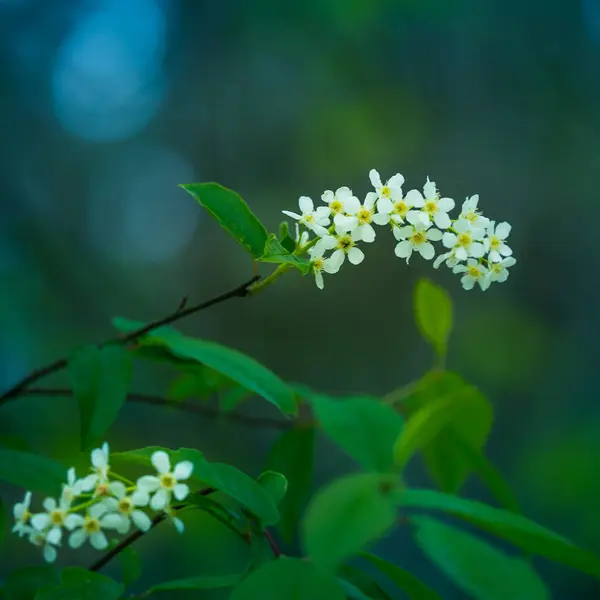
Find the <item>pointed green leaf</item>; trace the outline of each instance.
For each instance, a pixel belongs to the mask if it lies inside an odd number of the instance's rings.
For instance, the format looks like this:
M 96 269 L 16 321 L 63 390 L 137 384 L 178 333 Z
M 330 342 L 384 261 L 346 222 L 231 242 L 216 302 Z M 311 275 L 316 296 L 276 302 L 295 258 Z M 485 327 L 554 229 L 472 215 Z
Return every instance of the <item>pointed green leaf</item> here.
M 503 509 L 494 508 L 483 503 L 431 490 L 410 489 L 404 492 L 401 499 L 402 505 L 407 508 L 416 508 L 426 510 L 439 510 L 463 519 L 502 539 L 512 543 L 526 552 L 538 555 L 574 568 L 600 579 L 600 557 L 579 547 L 569 540 L 522 516 Z
M 374 600 L 393 600 L 390 596 L 371 575 L 362 570 L 348 564 L 343 564 L 338 567 L 337 572 L 339 576 L 343 577 L 345 581 L 351 584 L 369 599 Z
M 206 484 L 222 492 L 237 501 L 256 517 L 265 525 L 275 525 L 279 520 L 279 513 L 277 507 L 270 494 L 262 485 L 238 469 L 231 465 L 220 463 L 210 463 L 204 460 L 195 466 L 193 475 L 201 480 Z
M 35 596 L 35 600 L 118 600 L 124 592 L 124 585 L 101 574 L 77 567 L 68 567 L 61 573 L 61 583 L 57 585 L 49 585 L 42 588 Z
M 280 264 L 288 264 L 297 268 L 304 274 L 306 274 L 310 268 L 310 260 L 306 258 L 301 257 L 289 252 L 281 243 L 274 234 L 270 234 L 268 238 L 264 253 L 258 260 L 261 262 Z
M 82 450 L 88 450 L 100 444 L 107 430 L 116 418 L 127 397 L 132 375 L 132 360 L 130 354 L 120 346 L 110 345 L 104 347 L 88 346 L 76 350 L 70 357 L 68 371 L 70 384 L 79 406 L 81 424 Z
M 3 600 L 33 600 L 36 596 L 36 592 L 45 586 L 56 584 L 60 581 L 58 570 L 50 566 L 33 566 L 14 570 L 7 575 L 5 582 L 4 595 Z
M 420 580 L 411 573 L 400 567 L 371 553 L 361 551 L 360 556 L 376 567 L 380 572 L 388 577 L 398 588 L 406 593 L 412 600 L 442 600 L 441 596 Z
M 168 327 L 163 327 L 155 330 L 137 341 L 144 345 L 161 347 L 177 357 L 196 361 L 207 366 L 224 375 L 272 403 L 276 406 L 285 414 L 296 414 L 297 410 L 294 394 L 290 387 L 281 380 L 271 371 L 252 358 L 238 351 L 216 343 L 185 336 L 175 329 Z M 130 332 L 145 324 L 121 318 L 115 318 L 112 323 L 119 331 Z
M 267 239 L 267 232 L 264 226 L 251 211 L 245 201 L 235 192 L 215 183 L 204 183 L 202 184 L 184 184 L 180 186 L 193 196 L 219 223 L 222 227 L 242 245 L 256 260 L 263 255 Z
M 492 406 L 485 396 L 475 387 L 468 384 L 456 373 L 445 371 L 431 371 L 418 384 L 412 387 L 410 394 L 402 402 L 410 417 L 420 410 L 432 405 L 444 398 L 452 398 L 453 407 L 452 417 L 430 442 L 423 447 L 423 454 L 429 471 L 436 484 L 444 491 L 454 493 L 458 491 L 474 467 L 469 456 L 465 454 L 464 448 L 457 446 L 458 441 L 462 442 L 475 450 L 482 450 L 491 429 L 493 418 Z
M 546 586 L 529 562 L 519 557 L 510 556 L 489 544 L 485 541 L 468 533 L 426 517 L 415 517 L 410 521 L 417 526 L 416 542 L 427 555 L 458 587 L 475 600 L 550 600 L 550 594 Z
M 24 489 L 49 495 L 58 495 L 61 489 L 61 484 L 66 482 L 67 476 L 67 468 L 60 463 L 45 457 L 31 453 L 14 450 L 0 448 L 0 481 L 4 481 Z
M 282 501 L 286 494 L 288 484 L 286 478 L 280 473 L 272 471 L 265 471 L 258 478 L 258 483 L 264 487 L 271 496 L 275 504 L 278 505 Z
M 277 560 L 265 563 L 253 572 L 239 585 L 234 590 L 228 600 L 282 600 L 286 599 L 303 600 L 345 600 L 345 595 L 332 574 L 320 570 L 318 566 L 308 561 L 294 558 L 281 557 Z
M 129 546 L 121 550 L 117 555 L 117 559 L 121 568 L 121 578 L 125 586 L 128 587 L 137 581 L 142 576 L 143 566 L 140 554 L 134 547 Z
M 288 492 L 279 505 L 281 520 L 278 526 L 279 531 L 285 541 L 291 545 L 295 535 L 298 523 L 308 501 L 313 479 L 315 431 L 313 427 L 308 428 L 294 428 L 284 432 L 272 447 L 266 461 L 266 467 L 271 470 L 282 473 L 286 478 L 288 483 Z
M 417 324 L 423 337 L 432 344 L 439 358 L 443 359 L 447 349 L 447 340 L 451 330 L 453 317 L 452 312 L 452 303 L 450 297 L 444 289 L 427 279 L 420 279 L 416 284 L 414 299 L 414 307 Z
M 371 473 L 362 473 L 342 477 L 317 493 L 310 504 L 302 524 L 303 544 L 305 551 L 316 563 L 329 567 L 333 567 L 360 551 L 365 545 L 383 536 L 395 524 L 397 517 L 397 508 L 401 491 L 395 477 L 391 475 Z
M 237 584 L 242 577 L 242 574 L 230 574 L 228 575 L 207 575 L 180 579 L 166 582 L 152 586 L 146 593 L 146 596 L 156 592 L 180 590 L 188 590 L 213 589 L 231 587 Z
M 287 221 L 283 221 L 279 227 L 279 240 L 282 246 L 287 252 L 292 253 L 296 250 L 296 243 L 294 239 L 289 232 L 289 225 Z
M 309 397 L 317 418 L 321 423 L 326 434 L 365 469 L 380 472 L 390 472 L 394 467 L 393 444 L 403 428 L 403 419 L 391 406 L 383 404 L 378 398 L 364 397 L 351 397 L 336 399 L 317 394 Z

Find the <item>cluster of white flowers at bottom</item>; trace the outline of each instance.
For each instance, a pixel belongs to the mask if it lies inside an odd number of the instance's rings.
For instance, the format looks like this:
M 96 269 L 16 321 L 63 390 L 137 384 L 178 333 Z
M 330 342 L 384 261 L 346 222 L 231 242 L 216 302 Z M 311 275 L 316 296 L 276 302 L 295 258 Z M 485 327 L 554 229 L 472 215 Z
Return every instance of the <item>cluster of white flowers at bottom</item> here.
M 389 226 L 397 242 L 395 254 L 408 262 L 415 251 L 428 261 L 437 255 L 433 242 L 441 242 L 444 249 L 434 261 L 434 269 L 445 263 L 455 273 L 461 275 L 461 283 L 468 291 L 477 285 L 486 291 L 492 283 L 504 282 L 508 278 L 509 270 L 516 262 L 506 241 L 512 227 L 507 222 L 496 223 L 483 216 L 478 208 L 478 194 L 466 199 L 457 218 L 453 220 L 448 213 L 455 208 L 455 200 L 440 195 L 435 183 L 427 179 L 422 192 L 416 189 L 403 193 L 404 177 L 398 173 L 384 183 L 376 169 L 371 169 L 369 177 L 374 190 L 367 193 L 364 202 L 360 202 L 348 187 L 340 187 L 334 192 L 328 189 L 321 196 L 324 205 L 316 207 L 310 197 L 302 196 L 299 200 L 300 213 L 281 211 L 297 221 L 296 254 L 308 253 L 316 283 L 321 290 L 324 286 L 323 273 L 336 274 L 347 259 L 353 265 L 360 264 L 366 258 L 359 244 L 374 242 L 376 235 L 376 226 Z
M 193 463 L 186 461 L 179 462 L 172 468 L 168 454 L 162 450 L 152 453 L 151 460 L 157 474 L 141 476 L 135 483 L 113 472 L 109 463 L 109 446 L 105 442 L 102 447 L 91 452 L 92 473 L 80 479 L 76 477 L 75 468 L 69 469 L 59 499 L 48 497 L 41 503 L 45 512 L 31 513 L 32 492 L 27 491 L 23 500 L 14 505 L 13 512 L 15 523 L 12 531 L 20 536 L 27 536 L 30 542 L 42 548 L 45 560 L 52 563 L 56 560 L 58 548 L 62 545 L 64 531 L 68 532 L 68 545 L 72 548 L 80 548 L 87 540 L 94 549 L 104 550 L 110 545 L 105 531 L 114 531 L 119 534 L 127 534 L 132 525 L 143 532 L 149 530 L 153 524 L 147 510 L 163 512 L 181 534 L 184 528 L 182 521 L 176 516 L 171 503 L 173 498 L 179 501 L 184 500 L 189 493 L 189 487 L 185 482 L 193 472 Z

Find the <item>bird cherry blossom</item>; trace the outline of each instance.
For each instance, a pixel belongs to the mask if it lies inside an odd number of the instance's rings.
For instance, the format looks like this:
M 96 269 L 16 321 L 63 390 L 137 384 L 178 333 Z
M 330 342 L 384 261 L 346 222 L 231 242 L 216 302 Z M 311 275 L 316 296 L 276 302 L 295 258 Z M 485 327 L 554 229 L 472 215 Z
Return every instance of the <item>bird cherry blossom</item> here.
M 505 257 L 512 255 L 512 250 L 505 242 L 511 230 L 511 226 L 507 222 L 500 223 L 495 227 L 495 222 L 491 221 L 487 229 L 487 237 L 485 241 L 486 248 L 489 252 L 488 258 L 490 262 L 500 262 Z
M 32 514 L 30 510 L 31 499 L 32 495 L 31 491 L 27 491 L 23 501 L 15 504 L 13 510 L 13 516 L 15 520 L 15 523 L 11 532 L 17 533 L 20 537 L 31 531 L 29 524 Z
M 460 219 L 453 224 L 454 232 L 447 231 L 443 233 L 442 242 L 445 247 L 453 250 L 453 257 L 459 261 L 465 261 L 468 257 L 480 258 L 484 256 L 485 252 L 485 247 L 483 241 L 485 233 L 484 230 L 472 228 L 469 222 L 464 219 Z
M 105 507 L 112 513 L 107 521 L 121 534 L 125 534 L 129 532 L 132 523 L 143 532 L 151 529 L 152 521 L 148 515 L 143 511 L 139 509 L 148 505 L 149 501 L 149 494 L 135 489 L 129 496 L 126 486 L 121 481 L 115 481 L 110 483 L 110 490 L 114 497 L 109 497 L 102 500 Z
M 478 193 L 465 200 L 462 205 L 461 212 L 458 219 L 464 219 L 475 229 L 486 229 L 489 223 L 489 219 L 481 214 L 478 208 L 479 197 Z
M 453 269 L 454 274 L 465 273 L 461 279 L 461 283 L 465 290 L 471 290 L 477 283 L 483 291 L 489 288 L 490 282 L 488 275 L 488 269 L 477 260 L 473 258 L 469 258 L 466 265 L 462 264 L 456 265 Z
M 34 529 L 40 532 L 45 532 L 47 540 L 52 544 L 58 545 L 62 538 L 62 529 L 65 525 L 65 521 L 72 503 L 66 499 L 61 497 L 58 503 L 53 497 L 49 497 L 44 500 L 42 505 L 46 512 L 32 515 L 31 520 L 31 524 Z
M 489 263 L 489 276 L 490 282 L 496 282 L 501 283 L 506 281 L 509 275 L 509 268 L 513 266 L 517 261 L 511 256 L 506 258 L 505 258 L 499 262 L 493 262 Z
M 30 528 L 29 533 L 29 542 L 34 545 L 42 548 L 44 560 L 49 563 L 55 562 L 57 555 L 57 548 L 58 542 L 55 540 L 51 542 L 50 537 L 48 532 L 41 532 L 33 528 Z
M 375 231 L 371 223 L 375 222 L 377 194 L 374 192 L 369 192 L 366 196 L 364 203 L 354 207 L 348 211 L 347 215 L 336 214 L 335 220 L 336 230 L 342 232 L 347 233 L 356 230 L 360 240 L 369 243 L 373 242 L 376 236 Z
M 351 189 L 346 186 L 344 186 L 337 189 L 335 193 L 331 190 L 326 190 L 321 197 L 322 201 L 326 203 L 328 207 L 325 207 L 334 218 L 339 215 L 350 214 L 357 210 L 360 203 L 357 197 L 354 196 Z
M 108 545 L 108 540 L 102 528 L 115 528 L 117 523 L 117 515 L 107 514 L 110 510 L 106 504 L 100 502 L 88 508 L 85 516 L 78 514 L 69 514 L 66 519 L 65 526 L 72 531 L 69 537 L 69 546 L 72 548 L 80 548 L 88 539 L 93 548 L 100 550 L 105 549 Z
M 399 173 L 393 176 L 384 184 L 381 179 L 379 172 L 372 168 L 369 173 L 369 178 L 372 185 L 375 189 L 378 199 L 387 199 L 393 201 L 402 200 L 402 186 L 405 180 L 403 176 Z
M 361 235 L 358 228 L 349 233 L 343 233 L 329 234 L 317 242 L 316 247 L 320 253 L 329 250 L 334 250 L 331 259 L 337 264 L 342 265 L 347 255 L 350 264 L 357 265 L 361 263 L 364 259 L 364 253 L 356 245 L 361 239 Z
M 323 255 L 325 251 L 325 248 L 321 246 L 316 246 L 308 250 L 311 260 L 310 266 L 315 278 L 316 284 L 319 289 L 324 289 L 323 272 L 331 274 L 334 274 L 338 272 L 343 261 L 343 255 L 337 255 L 335 257 L 324 258 Z
M 417 216 L 410 216 L 407 217 L 413 222 L 409 225 L 401 227 L 395 227 L 393 230 L 394 235 L 399 242 L 396 246 L 395 253 L 399 258 L 405 258 L 408 264 L 413 251 L 417 251 L 425 260 L 430 260 L 434 257 L 435 251 L 431 241 L 438 241 L 442 239 L 442 232 L 435 228 L 430 228 Z
M 428 177 L 423 189 L 423 195 L 417 190 L 410 190 L 407 195 L 407 198 L 413 207 L 420 208 L 420 215 L 425 225 L 429 225 L 433 222 L 438 229 L 446 229 L 451 226 L 451 221 L 448 212 L 454 208 L 455 204 L 454 199 L 439 196 L 435 182 L 430 181 Z
M 325 207 L 319 207 L 315 210 L 313 200 L 306 196 L 299 197 L 299 206 L 301 214 L 285 210 L 281 211 L 285 214 L 298 221 L 298 223 L 305 226 L 313 231 L 318 235 L 324 235 L 328 232 L 325 226 L 329 224 L 329 215 L 330 211 Z

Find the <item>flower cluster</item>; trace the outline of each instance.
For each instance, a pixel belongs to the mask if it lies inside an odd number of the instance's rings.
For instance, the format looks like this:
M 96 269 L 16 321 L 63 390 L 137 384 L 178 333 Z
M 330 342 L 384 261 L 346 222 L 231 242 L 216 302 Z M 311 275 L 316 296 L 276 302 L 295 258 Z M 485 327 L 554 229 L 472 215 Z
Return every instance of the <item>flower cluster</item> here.
M 372 169 L 368 175 L 375 191 L 369 191 L 362 203 L 348 187 L 325 191 L 321 197 L 323 205 L 316 207 L 310 197 L 302 196 L 299 200 L 300 213 L 281 211 L 297 221 L 296 254 L 308 253 L 317 286 L 323 290 L 323 273 L 336 274 L 346 260 L 355 266 L 365 260 L 360 244 L 372 243 L 376 236 L 376 225 L 389 227 L 397 241 L 394 253 L 408 263 L 413 253 L 418 252 L 425 260 L 433 260 L 436 254 L 433 242 L 440 242 L 443 249 L 432 264 L 436 269 L 443 263 L 461 276 L 462 286 L 469 291 L 477 284 L 484 291 L 493 283 L 506 281 L 509 268 L 516 263 L 506 242 L 512 226 L 505 222 L 497 223 L 482 215 L 478 207 L 478 194 L 464 200 L 460 213 L 455 220 L 449 214 L 455 207 L 455 200 L 440 195 L 435 183 L 427 179 L 422 192 L 414 188 L 405 194 L 402 189 L 405 180 L 401 174 L 396 174 L 384 183 L 376 170 Z
M 24 500 L 15 504 L 13 511 L 15 523 L 12 531 L 21 536 L 27 536 L 30 542 L 42 548 L 46 562 L 54 562 L 64 537 L 68 536 L 68 545 L 72 548 L 79 548 L 87 541 L 95 549 L 102 550 L 108 547 L 109 542 L 105 531 L 111 530 L 119 534 L 127 534 L 132 526 L 145 532 L 152 527 L 152 520 L 148 513 L 148 509 L 165 513 L 179 532 L 183 532 L 183 523 L 175 516 L 171 504 L 172 498 L 181 501 L 189 494 L 188 484 L 182 483 L 189 478 L 194 466 L 190 461 L 179 462 L 172 469 L 167 452 L 157 451 L 152 454 L 151 461 L 157 472 L 153 475 L 142 476 L 135 483 L 113 472 L 109 464 L 109 447 L 106 442 L 101 448 L 94 449 L 91 454 L 91 473 L 81 479 L 77 479 L 74 467 L 69 469 L 59 499 L 48 497 L 42 502 L 43 512 L 31 513 L 31 491 L 26 492 Z

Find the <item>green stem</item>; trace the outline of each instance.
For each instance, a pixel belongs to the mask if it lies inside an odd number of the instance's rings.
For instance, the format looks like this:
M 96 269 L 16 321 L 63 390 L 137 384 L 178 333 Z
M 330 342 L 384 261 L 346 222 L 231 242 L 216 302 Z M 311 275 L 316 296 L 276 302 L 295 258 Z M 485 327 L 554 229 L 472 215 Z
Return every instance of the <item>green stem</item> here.
M 109 475 L 113 478 L 121 481 L 129 486 L 134 486 L 135 488 L 135 483 L 127 478 L 120 475 L 119 475 L 111 470 Z
M 255 284 L 248 288 L 248 293 L 251 295 L 255 295 L 262 291 L 267 287 L 273 284 L 284 272 L 294 267 L 290 263 L 285 263 L 279 265 L 275 271 L 265 278 L 259 281 Z

